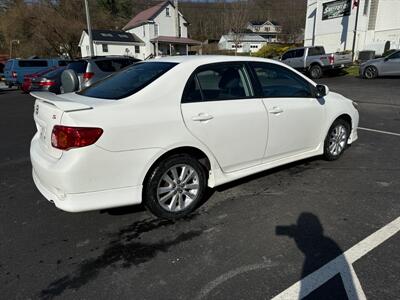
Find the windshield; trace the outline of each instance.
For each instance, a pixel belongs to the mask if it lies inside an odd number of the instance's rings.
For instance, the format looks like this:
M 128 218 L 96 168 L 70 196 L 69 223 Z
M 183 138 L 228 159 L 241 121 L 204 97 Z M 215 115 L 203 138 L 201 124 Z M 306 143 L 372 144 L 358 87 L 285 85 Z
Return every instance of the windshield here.
M 84 96 L 97 98 L 110 99 L 116 100 L 127 97 L 137 92 L 164 74 L 176 65 L 176 63 L 158 62 L 142 62 L 144 63 L 139 63 L 115 73 L 96 83 L 84 89 L 80 92 L 77 93 Z

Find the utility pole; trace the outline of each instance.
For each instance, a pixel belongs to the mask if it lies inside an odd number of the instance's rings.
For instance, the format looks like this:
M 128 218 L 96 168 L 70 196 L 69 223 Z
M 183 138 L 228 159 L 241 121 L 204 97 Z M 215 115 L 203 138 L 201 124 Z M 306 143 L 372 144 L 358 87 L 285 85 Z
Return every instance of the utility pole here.
M 86 16 L 87 27 L 89 39 L 89 44 L 90 56 L 93 57 L 94 55 L 93 42 L 91 26 L 89 10 L 88 1 L 86 0 L 84 0 L 85 4 Z
M 21 42 L 18 40 L 11 40 L 10 43 L 10 53 L 9 57 L 11 60 L 12 56 L 12 51 L 13 43 L 15 43 L 19 44 Z
M 355 57 L 355 51 L 356 41 L 358 25 L 358 18 L 359 14 L 360 2 L 359 0 L 353 0 L 355 4 L 356 2 L 357 4 L 356 17 L 355 21 L 355 25 L 353 38 L 352 53 L 352 61 L 354 61 Z
M 178 0 L 174 0 L 175 12 L 175 23 L 176 37 L 180 37 L 180 33 L 179 30 L 180 32 L 179 28 L 180 30 L 179 13 Z

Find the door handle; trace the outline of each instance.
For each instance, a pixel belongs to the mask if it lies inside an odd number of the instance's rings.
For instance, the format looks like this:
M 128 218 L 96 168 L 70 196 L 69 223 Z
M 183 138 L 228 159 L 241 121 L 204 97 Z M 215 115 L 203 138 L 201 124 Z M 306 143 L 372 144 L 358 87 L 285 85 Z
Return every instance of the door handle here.
M 196 116 L 193 116 L 192 119 L 194 121 L 207 121 L 213 119 L 213 116 L 210 115 L 205 113 L 201 113 Z
M 274 107 L 270 110 L 268 111 L 272 114 L 278 114 L 283 113 L 283 109 L 282 109 L 279 107 Z

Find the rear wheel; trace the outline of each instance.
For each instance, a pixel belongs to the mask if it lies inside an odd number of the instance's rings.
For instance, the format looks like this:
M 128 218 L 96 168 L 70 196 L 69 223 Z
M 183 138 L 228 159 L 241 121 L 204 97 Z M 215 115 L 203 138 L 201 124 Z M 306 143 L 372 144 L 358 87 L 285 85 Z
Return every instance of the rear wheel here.
M 332 161 L 338 159 L 343 153 L 347 146 L 348 139 L 350 134 L 350 126 L 345 120 L 339 119 L 334 122 L 330 128 L 325 140 L 324 145 L 324 156 L 327 160 Z
M 206 186 L 206 173 L 204 168 L 197 159 L 185 154 L 174 155 L 161 161 L 151 172 L 149 177 L 145 182 L 143 195 L 145 205 L 155 216 L 166 219 L 178 219 L 186 216 L 195 210 L 205 194 Z
M 367 66 L 365 70 L 363 76 L 364 74 L 364 78 L 369 79 L 374 79 L 378 77 L 378 71 L 376 67 L 372 66 Z
M 309 73 L 311 78 L 314 79 L 318 79 L 322 77 L 323 71 L 320 65 L 316 64 L 310 67 Z

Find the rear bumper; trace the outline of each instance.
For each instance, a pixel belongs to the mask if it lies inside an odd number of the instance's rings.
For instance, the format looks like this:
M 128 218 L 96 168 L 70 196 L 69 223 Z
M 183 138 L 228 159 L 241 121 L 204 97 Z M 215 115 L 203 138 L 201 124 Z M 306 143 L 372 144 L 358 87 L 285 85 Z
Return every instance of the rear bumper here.
M 353 64 L 350 62 L 351 63 L 336 64 L 332 65 L 328 65 L 322 68 L 325 70 L 337 70 L 349 67 Z
M 56 207 L 64 211 L 71 212 L 79 212 L 104 209 L 121 206 L 137 204 L 141 202 L 142 186 L 115 189 L 84 193 L 66 194 L 54 187 L 46 186 L 41 180 L 33 169 L 32 174 L 33 180 L 37 188 L 46 199 L 55 204 Z
M 63 152 L 61 158 L 57 159 L 44 152 L 36 134 L 31 143 L 30 153 L 33 170 L 33 178 L 37 187 L 46 199 L 54 202 L 57 207 L 65 211 L 76 212 L 102 209 L 141 203 L 142 199 L 142 183 L 146 172 L 147 164 L 160 149 L 148 149 L 118 152 L 107 151 L 95 145 Z

